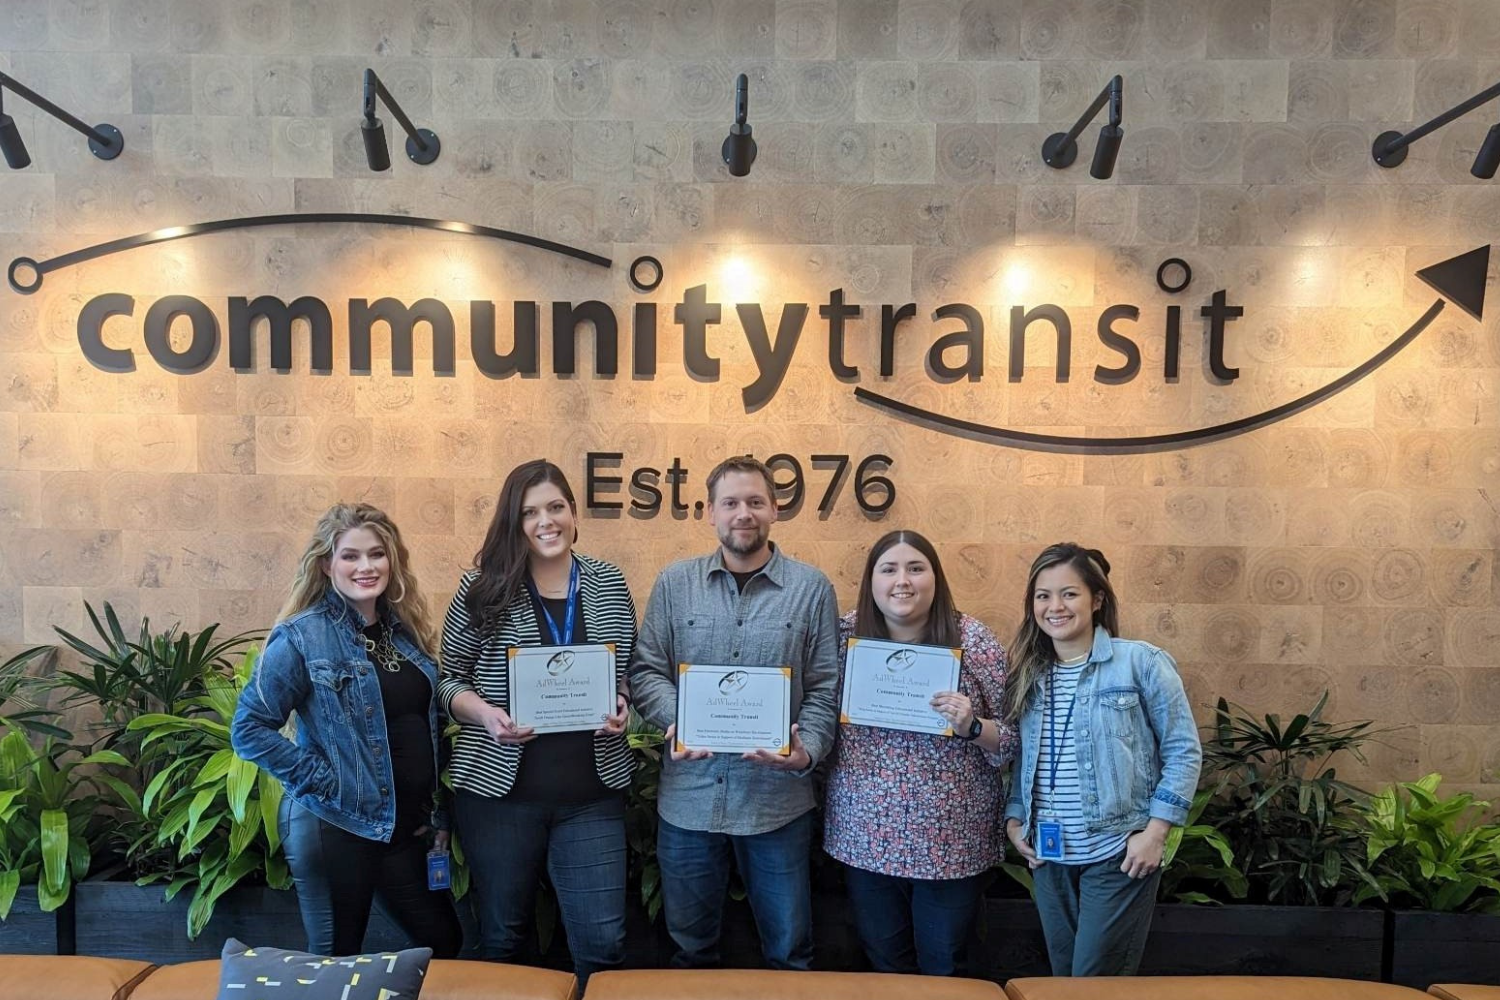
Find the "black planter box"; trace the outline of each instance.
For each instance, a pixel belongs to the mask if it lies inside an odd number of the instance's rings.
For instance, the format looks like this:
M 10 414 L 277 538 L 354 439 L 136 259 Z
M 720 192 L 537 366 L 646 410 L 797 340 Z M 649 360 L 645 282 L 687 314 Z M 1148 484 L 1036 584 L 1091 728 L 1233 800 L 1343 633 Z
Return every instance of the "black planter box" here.
M 1434 983 L 1454 983 L 1500 985 L 1500 916 L 1444 913 L 1425 911 L 1394 911 L 1388 914 L 1391 932 L 1391 958 L 1390 981 L 1424 990 Z
M 74 949 L 74 894 L 57 910 L 51 913 L 42 912 L 38 904 L 36 886 L 23 884 L 16 894 L 9 915 L 0 925 L 0 950 L 7 954 L 60 955 L 72 954 Z
M 982 917 L 969 944 L 969 976 L 987 979 L 1003 985 L 1008 979 L 1018 977 L 1051 976 L 1051 967 L 1036 905 L 1030 898 L 1010 898 L 988 897 L 983 902 Z
M 1231 905 L 1209 906 L 1158 904 L 1140 971 L 1141 975 L 1254 975 L 1311 976 L 1380 981 L 1384 946 L 1384 916 L 1377 911 L 1340 908 Z
M 274 890 L 261 886 L 237 887 L 218 899 L 212 918 L 196 940 L 187 939 L 187 913 L 192 894 L 186 889 L 170 902 L 164 901 L 162 885 L 138 886 L 128 881 L 88 880 L 74 886 L 76 951 L 80 955 L 126 958 L 163 964 L 219 957 L 226 938 L 234 937 L 249 945 L 304 949 L 306 942 L 294 892 Z M 406 937 L 378 911 L 372 914 L 364 945 L 366 951 L 397 949 L 406 946 Z

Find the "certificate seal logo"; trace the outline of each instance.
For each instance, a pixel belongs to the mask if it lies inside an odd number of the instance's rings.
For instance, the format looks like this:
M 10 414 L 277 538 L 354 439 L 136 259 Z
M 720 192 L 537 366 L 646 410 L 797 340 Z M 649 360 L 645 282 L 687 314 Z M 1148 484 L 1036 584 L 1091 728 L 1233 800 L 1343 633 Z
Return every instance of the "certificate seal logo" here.
M 918 657 L 915 652 L 909 649 L 898 649 L 889 655 L 885 662 L 886 669 L 892 673 L 903 673 L 910 670 L 915 664 Z
M 736 694 L 743 690 L 748 684 L 748 674 L 743 671 L 732 671 L 720 679 L 718 686 L 721 693 L 727 696 Z
M 574 655 L 572 651 L 564 650 L 554 655 L 547 661 L 546 668 L 548 674 L 554 677 L 560 676 L 570 671 L 574 664 Z

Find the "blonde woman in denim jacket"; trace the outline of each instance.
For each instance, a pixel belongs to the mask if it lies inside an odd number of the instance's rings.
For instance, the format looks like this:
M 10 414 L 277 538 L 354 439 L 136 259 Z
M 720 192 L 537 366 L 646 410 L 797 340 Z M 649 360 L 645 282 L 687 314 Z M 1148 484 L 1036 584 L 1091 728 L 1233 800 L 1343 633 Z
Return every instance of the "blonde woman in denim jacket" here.
M 1045 550 L 1033 563 L 1028 580 L 1025 617 L 1013 645 L 1003 721 L 1019 725 L 1022 743 L 1005 812 L 1007 837 L 1033 870 L 1035 892 L 1054 976 L 1132 975 L 1137 969 L 1149 930 L 1166 836 L 1172 826 L 1184 824 L 1199 777 L 1202 751 L 1191 710 L 1173 659 L 1149 643 L 1118 638 L 1118 604 L 1108 578 L 1109 564 L 1100 551 L 1062 542 Z
M 230 730 L 234 752 L 280 780 L 286 791 L 279 811 L 279 830 L 297 894 L 309 952 L 344 956 L 360 952 L 372 904 L 378 904 L 417 945 L 431 947 L 436 958 L 456 957 L 463 935 L 448 892 L 428 890 L 426 871 L 427 836 L 446 846 L 446 819 L 436 805 L 442 723 L 433 693 L 438 679 L 433 628 L 399 531 L 387 515 L 369 504 L 340 504 L 329 509 L 316 524 L 282 611 L 238 705 Z M 295 743 L 279 731 L 291 714 L 298 718 Z

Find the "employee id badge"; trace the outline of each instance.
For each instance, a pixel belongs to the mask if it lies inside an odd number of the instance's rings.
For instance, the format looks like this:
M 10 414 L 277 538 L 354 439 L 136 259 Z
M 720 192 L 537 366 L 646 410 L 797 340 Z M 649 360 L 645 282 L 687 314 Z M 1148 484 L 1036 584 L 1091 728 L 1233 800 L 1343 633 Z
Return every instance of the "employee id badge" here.
M 1058 861 L 1063 860 L 1063 831 L 1062 824 L 1058 821 L 1040 821 L 1038 825 L 1038 832 L 1036 848 L 1037 855 L 1041 860 Z
M 427 852 L 427 882 L 429 890 L 434 891 L 448 890 L 451 886 L 450 858 L 448 850 L 435 849 Z

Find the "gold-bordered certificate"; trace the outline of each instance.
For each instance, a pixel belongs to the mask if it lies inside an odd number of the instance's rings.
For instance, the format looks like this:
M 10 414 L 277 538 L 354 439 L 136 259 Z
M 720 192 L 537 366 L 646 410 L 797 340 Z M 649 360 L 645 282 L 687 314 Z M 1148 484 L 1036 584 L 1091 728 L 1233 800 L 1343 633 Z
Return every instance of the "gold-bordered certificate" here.
M 852 636 L 848 641 L 844 667 L 841 722 L 952 737 L 953 731 L 947 719 L 931 708 L 930 699 L 940 691 L 957 691 L 962 655 L 962 649 Z
M 678 753 L 688 749 L 721 752 L 748 752 L 763 748 L 784 756 L 790 754 L 791 668 L 778 666 L 733 666 L 678 664 L 676 746 Z
M 517 726 L 533 728 L 538 734 L 597 730 L 617 709 L 616 655 L 614 643 L 554 646 L 508 647 L 508 673 L 511 716 Z

